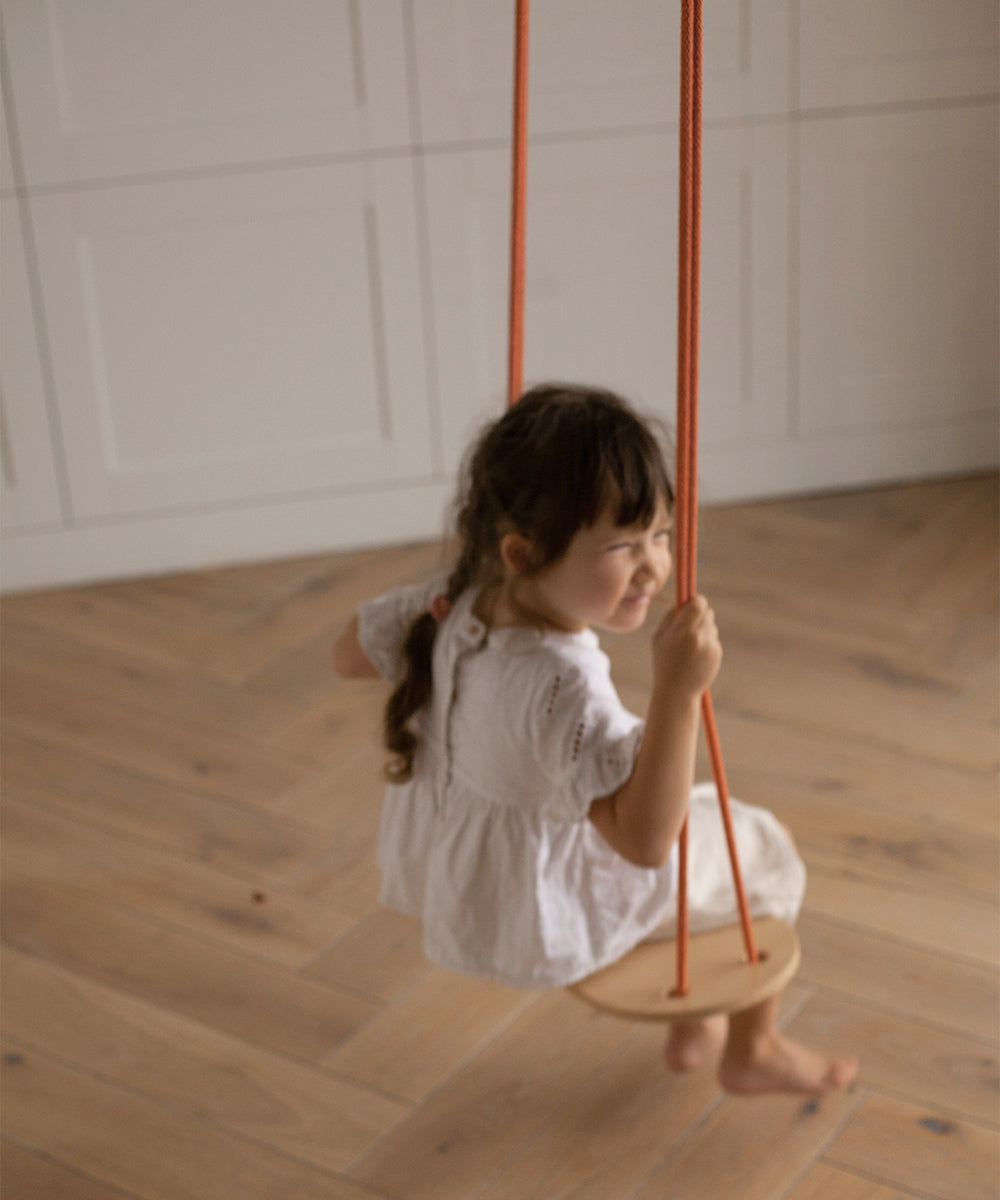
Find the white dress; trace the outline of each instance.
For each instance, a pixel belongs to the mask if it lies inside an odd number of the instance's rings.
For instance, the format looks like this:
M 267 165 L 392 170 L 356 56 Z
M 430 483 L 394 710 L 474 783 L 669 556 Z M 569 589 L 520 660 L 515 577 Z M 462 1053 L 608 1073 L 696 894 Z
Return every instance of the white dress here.
M 423 921 L 425 953 L 438 964 L 519 987 L 561 987 L 619 958 L 640 941 L 669 927 L 675 905 L 675 856 L 659 870 L 632 865 L 609 846 L 586 817 L 592 800 L 615 791 L 630 776 L 643 732 L 643 722 L 624 708 L 610 679 L 609 661 L 592 630 L 571 634 L 508 628 L 490 631 L 473 615 L 474 592 L 465 592 L 438 628 L 433 661 L 433 699 L 414 720 L 420 743 L 411 782 L 386 787 L 378 846 L 382 903 Z M 769 812 L 733 801 L 734 823 L 752 911 L 795 919 L 802 897 L 805 871 L 785 832 Z M 689 903 L 692 930 L 733 921 L 732 887 L 712 786 L 693 789 Z M 443 588 L 438 581 L 395 590 L 368 603 L 360 611 L 360 644 L 384 677 L 396 681 L 401 671 L 401 648 L 411 623 Z

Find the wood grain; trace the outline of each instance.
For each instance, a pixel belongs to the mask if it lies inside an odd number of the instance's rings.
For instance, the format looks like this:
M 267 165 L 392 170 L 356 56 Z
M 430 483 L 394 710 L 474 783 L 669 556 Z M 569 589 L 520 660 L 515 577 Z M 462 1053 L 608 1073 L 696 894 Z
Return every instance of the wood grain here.
M 795 1037 L 863 1060 L 855 1089 L 820 1101 L 727 1098 L 708 1071 L 673 1077 L 662 1068 L 662 1029 L 597 1014 L 567 992 L 525 993 L 450 974 L 424 961 L 419 926 L 378 907 L 374 853 L 381 795 L 380 684 L 335 681 L 328 660 L 335 634 L 365 597 L 440 569 L 440 547 L 418 545 L 6 597 L 2 606 L 3 979 L 2 1190 L 5 1200 L 224 1200 L 287 1197 L 297 1200 L 699 1200 L 993 1200 L 998 1179 L 998 566 L 997 477 L 978 477 L 703 512 L 699 584 L 714 603 L 727 653 L 714 698 L 733 793 L 771 808 L 792 828 L 809 869 L 799 974 L 786 993 L 781 1018 Z M 650 683 L 648 633 L 605 642 L 624 700 L 642 712 Z

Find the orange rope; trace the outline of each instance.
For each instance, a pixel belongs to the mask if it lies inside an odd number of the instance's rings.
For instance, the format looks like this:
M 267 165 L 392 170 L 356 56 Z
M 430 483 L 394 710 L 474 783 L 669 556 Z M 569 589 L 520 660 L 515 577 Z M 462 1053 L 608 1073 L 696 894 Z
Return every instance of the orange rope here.
M 701 0 L 682 0 L 679 170 L 678 269 L 676 580 L 676 601 L 680 607 L 696 594 L 699 319 L 700 300 L 702 121 L 702 47 L 703 25 Z M 702 699 L 702 720 L 720 804 L 746 952 L 751 963 L 759 960 L 738 859 L 730 811 L 730 799 L 710 694 L 706 691 Z M 688 956 L 689 926 L 687 891 L 688 828 L 686 819 L 679 839 L 679 864 L 675 995 L 686 995 L 689 990 Z
M 694 169 L 692 144 L 699 125 L 693 112 L 696 68 L 694 60 L 694 11 L 689 1 L 682 4 L 680 82 L 678 238 L 678 290 L 676 466 L 675 541 L 676 545 L 675 586 L 677 607 L 687 603 L 694 594 L 692 539 L 691 527 L 696 500 L 692 492 L 691 467 L 696 460 L 697 448 L 692 445 L 691 354 L 698 354 L 697 309 L 692 303 L 692 250 L 697 248 L 697 239 L 692 236 L 692 225 L 695 215 L 692 203 Z M 687 995 L 689 990 L 688 821 L 685 817 L 678 844 L 679 862 L 675 981 L 674 994 Z
M 690 474 L 694 457 L 691 441 L 691 353 L 697 353 L 698 335 L 694 324 L 698 314 L 691 297 L 692 275 L 691 252 L 698 245 L 691 228 L 695 213 L 692 205 L 693 169 L 693 140 L 698 128 L 693 112 L 695 67 L 694 60 L 693 10 L 690 0 L 685 0 L 682 6 L 680 84 L 678 245 L 677 415 L 676 430 L 677 442 L 675 532 L 676 544 L 675 584 L 678 607 L 687 602 L 695 592 L 691 573 L 694 558 L 690 555 L 691 521 L 693 511 Z
M 702 0 L 682 0 L 678 267 L 676 579 L 677 606 L 687 603 L 696 593 L 697 519 L 698 376 L 701 232 Z M 521 394 L 523 384 L 527 137 L 529 0 L 517 0 L 515 40 L 508 366 L 508 405 L 513 405 Z M 746 951 L 751 963 L 758 958 L 733 832 L 728 790 L 710 694 L 706 691 L 702 700 L 702 720 L 720 803 Z M 686 820 L 680 836 L 676 994 L 686 995 L 689 989 L 688 972 L 687 840 L 688 829 Z
M 514 74 L 514 102 L 512 152 L 512 213 L 511 217 L 508 370 L 508 405 L 512 406 L 521 394 L 523 383 L 524 331 L 524 298 L 526 219 L 528 61 L 529 0 L 517 0 L 516 15 Z

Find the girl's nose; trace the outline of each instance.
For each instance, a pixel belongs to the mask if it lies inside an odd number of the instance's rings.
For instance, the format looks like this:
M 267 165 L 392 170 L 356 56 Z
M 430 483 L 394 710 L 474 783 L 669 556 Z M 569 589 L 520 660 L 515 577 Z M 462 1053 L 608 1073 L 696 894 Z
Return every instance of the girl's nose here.
M 637 565 L 634 574 L 634 578 L 639 582 L 645 582 L 651 580 L 656 580 L 659 578 L 662 568 L 659 568 L 654 555 L 647 552 Z
M 637 568 L 636 574 L 640 578 L 646 580 L 651 579 L 661 585 L 669 576 L 672 565 L 672 558 L 670 551 L 657 547 L 647 550 Z

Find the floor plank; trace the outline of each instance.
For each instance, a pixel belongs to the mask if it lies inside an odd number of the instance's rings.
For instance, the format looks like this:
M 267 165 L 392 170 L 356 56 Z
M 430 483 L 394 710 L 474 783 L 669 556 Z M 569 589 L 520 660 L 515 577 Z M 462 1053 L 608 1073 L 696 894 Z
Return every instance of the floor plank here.
M 0 1177 L 7 1200 L 142 1200 L 133 1192 L 126 1192 L 87 1178 L 76 1171 L 38 1156 L 9 1141 L 4 1141 L 0 1147 Z
M 909 1190 L 945 1200 L 995 1200 L 1000 1169 L 995 1130 L 959 1118 L 934 1106 L 921 1107 L 893 1098 L 871 1096 L 826 1152 L 828 1162 Z
M 575 1200 L 605 1200 L 609 1197 L 629 1196 L 654 1167 L 721 1103 L 721 1095 L 710 1072 L 683 1078 L 670 1075 L 662 1069 L 663 1030 L 653 1025 L 637 1025 L 628 1030 L 618 1051 L 599 1064 L 585 1087 L 566 1094 L 500 1165 L 476 1200 L 548 1200 L 552 1197 L 573 1196 Z
M 631 1034 L 628 1024 L 595 1014 L 568 994 L 551 991 L 540 996 L 482 1052 L 449 1079 L 447 1087 L 431 1092 L 410 1119 L 355 1163 L 350 1175 L 376 1189 L 412 1200 L 456 1200 L 475 1192 L 477 1183 L 489 1178 L 563 1103 L 591 1087 L 596 1070 L 620 1050 Z
M 959 956 L 995 969 L 1000 960 L 1000 931 L 998 927 L 996 902 L 955 894 L 943 885 L 927 887 L 925 881 L 903 877 L 891 882 L 858 870 L 846 862 L 825 863 L 814 855 L 806 855 L 809 868 L 808 911 L 836 920 L 869 927 L 874 932 L 909 942 L 920 948 L 938 952 L 949 958 Z
M 304 973 L 311 977 L 347 988 L 379 1002 L 387 1003 L 435 969 L 424 958 L 422 930 L 419 922 L 382 908 L 356 921 L 351 930 L 313 960 Z
M 799 934 L 803 949 L 803 962 L 797 977 L 800 983 L 818 986 L 833 994 L 852 997 L 872 1007 L 977 1038 L 989 1045 L 996 1036 L 998 1023 L 997 972 L 976 963 L 927 950 L 909 943 L 877 935 L 870 930 L 807 915 L 799 920 Z
M 283 1194 L 301 1200 L 376 1200 L 371 1192 L 329 1171 L 322 1170 L 166 1106 L 160 1106 L 142 1096 L 70 1068 L 39 1052 L 11 1043 L 4 1043 L 3 1060 L 5 1065 L 4 1118 L 11 1135 L 26 1148 L 63 1164 L 71 1163 L 85 1176 L 150 1200 L 209 1200 L 226 1195 L 250 1200 L 269 1200 Z
M 322 832 L 295 814 L 276 812 L 247 803 L 245 799 L 216 796 L 203 787 L 182 786 L 138 770 L 122 767 L 42 738 L 35 738 L 8 726 L 3 730 L 3 777 L 5 798 L 120 833 L 131 839 L 271 881 L 282 878 L 311 859 Z
M 825 1045 L 842 1050 L 862 1046 L 860 1079 L 863 1086 L 887 1094 L 905 1097 L 918 1104 L 935 1105 L 961 1116 L 996 1126 L 998 1115 L 997 1099 L 1000 1088 L 996 1042 L 992 1038 L 985 1041 L 946 1031 L 878 1009 L 871 1009 L 861 1003 L 816 993 L 787 1027 L 790 1034 L 807 1045 Z
M 865 1177 L 819 1162 L 810 1169 L 784 1200 L 919 1200 L 918 1193 L 900 1190 L 897 1186 L 883 1184 Z
M 694 1200 L 709 1196 L 739 1196 L 741 1200 L 770 1200 L 785 1193 L 815 1156 L 817 1143 L 825 1143 L 834 1135 L 858 1104 L 858 1094 L 842 1092 L 814 1102 L 792 1097 L 769 1097 L 722 1105 L 664 1163 L 649 1175 L 644 1185 L 635 1195 L 635 1200 L 657 1200 L 665 1196 Z
M 255 877 L 243 877 L 67 819 L 9 801 L 3 818 L 5 879 L 52 883 L 53 887 L 63 886 L 123 908 L 135 910 L 195 935 L 293 968 L 311 959 L 330 943 L 354 927 L 355 917 L 279 889 L 259 890 Z
M 63 1063 L 262 1144 L 281 1146 L 289 1155 L 323 1168 L 340 1171 L 407 1115 L 406 1106 L 370 1090 L 258 1048 L 197 1022 L 6 948 L 2 956 L 5 1036 L 25 1046 L 43 1046 Z
M 163 720 L 198 724 L 202 728 L 238 736 L 263 736 L 294 706 L 260 694 L 250 695 L 245 689 L 194 673 L 187 667 L 137 659 L 135 654 L 105 645 L 98 654 L 88 642 L 72 637 L 67 631 L 23 625 L 5 635 L 3 649 L 4 663 L 28 672 L 42 673 L 64 689 L 90 698 L 95 696 L 130 709 L 151 713 Z
M 266 1048 L 311 1062 L 321 1059 L 371 1018 L 374 1007 L 360 998 L 274 966 L 258 956 L 236 953 L 101 902 L 69 886 L 13 881 L 2 884 L 3 936 L 5 944 L 55 963 L 72 972 L 123 991 Z
M 94 755 L 110 763 L 130 769 L 150 772 L 182 786 L 203 787 L 213 794 L 253 801 L 291 786 L 302 777 L 304 767 L 248 739 L 222 738 L 192 724 L 166 721 L 95 696 L 82 696 L 67 691 L 50 678 L 12 665 L 0 673 L 7 720 L 16 729 Z
M 323 1061 L 325 1065 L 336 1072 L 378 1088 L 409 1101 L 420 1101 L 436 1084 L 453 1073 L 519 1012 L 531 1008 L 536 1002 L 532 994 L 435 968 L 421 975 L 414 984 L 386 1006 Z

